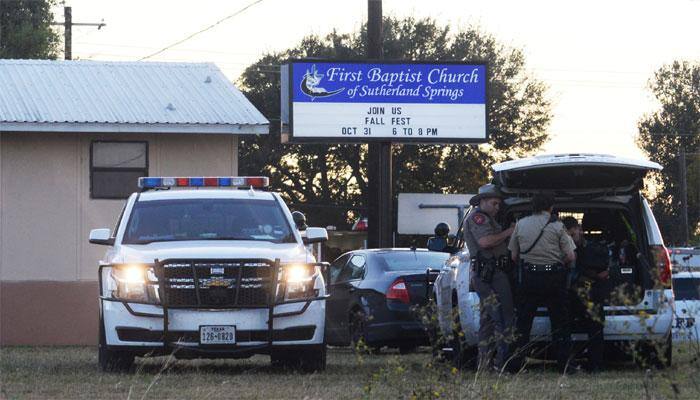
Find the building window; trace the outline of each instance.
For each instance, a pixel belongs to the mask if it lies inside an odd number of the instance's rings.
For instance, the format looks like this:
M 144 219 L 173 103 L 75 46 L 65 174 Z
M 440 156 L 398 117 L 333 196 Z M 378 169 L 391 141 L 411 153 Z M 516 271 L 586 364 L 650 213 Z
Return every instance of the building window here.
M 91 199 L 126 199 L 132 193 L 138 190 L 137 182 L 139 177 L 148 176 L 148 143 L 141 141 L 136 142 L 106 141 L 93 141 L 91 145 L 90 186 Z

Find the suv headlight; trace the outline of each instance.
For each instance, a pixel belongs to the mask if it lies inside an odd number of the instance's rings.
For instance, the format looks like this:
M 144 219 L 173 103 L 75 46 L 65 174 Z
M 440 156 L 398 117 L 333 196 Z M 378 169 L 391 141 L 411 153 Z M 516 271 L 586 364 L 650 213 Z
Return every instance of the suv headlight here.
M 284 294 L 284 300 L 292 300 L 316 297 L 318 292 L 315 288 L 315 283 L 317 275 L 315 264 L 290 264 L 285 266 L 281 269 L 280 286 L 280 291 L 278 294 L 283 290 Z
M 113 297 L 127 301 L 132 301 L 152 303 L 160 303 L 158 291 L 158 281 L 152 266 L 141 264 L 124 264 L 122 265 L 113 265 L 111 275 L 115 284 L 115 288 L 113 291 Z

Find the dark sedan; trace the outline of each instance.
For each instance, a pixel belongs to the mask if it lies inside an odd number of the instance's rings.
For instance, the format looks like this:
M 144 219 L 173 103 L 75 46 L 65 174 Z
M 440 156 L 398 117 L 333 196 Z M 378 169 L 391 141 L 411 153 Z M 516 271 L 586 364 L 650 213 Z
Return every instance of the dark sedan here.
M 382 346 L 397 347 L 403 353 L 428 343 L 428 333 L 414 311 L 416 307 L 427 304 L 430 286 L 450 254 L 419 249 L 373 249 L 353 251 L 342 255 L 331 264 L 330 281 L 330 297 L 327 301 L 326 322 L 326 337 L 329 345 L 342 345 L 357 344 L 362 340 L 368 348 L 378 351 Z

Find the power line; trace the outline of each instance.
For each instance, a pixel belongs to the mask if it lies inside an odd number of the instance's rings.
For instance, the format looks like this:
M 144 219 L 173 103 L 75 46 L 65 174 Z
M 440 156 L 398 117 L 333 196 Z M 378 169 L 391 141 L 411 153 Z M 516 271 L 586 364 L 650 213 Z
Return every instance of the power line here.
M 247 5 L 234 13 L 227 16 L 204 28 L 186 37 L 151 54 L 139 59 L 139 61 L 142 61 L 157 55 L 171 48 L 187 41 L 198 35 L 211 29 L 217 26 L 223 22 L 238 15 L 242 13 L 248 9 L 260 3 L 265 0 L 256 0 Z
M 83 42 L 75 42 L 74 40 L 74 44 L 78 44 L 88 46 L 110 47 L 121 48 L 133 49 L 150 50 L 154 50 L 160 48 L 157 46 L 142 46 L 122 44 L 105 43 Z M 235 55 L 233 56 L 242 55 L 259 56 L 259 53 L 228 52 L 220 51 L 209 50 L 193 49 L 173 49 L 170 51 L 181 52 L 206 53 L 228 55 Z
M 64 6 L 64 22 L 53 22 L 49 25 L 56 26 L 64 26 L 64 57 L 67 61 L 72 59 L 72 26 L 95 26 L 99 30 L 106 25 L 103 20 L 99 23 L 76 23 L 72 22 L 72 7 L 68 6 Z

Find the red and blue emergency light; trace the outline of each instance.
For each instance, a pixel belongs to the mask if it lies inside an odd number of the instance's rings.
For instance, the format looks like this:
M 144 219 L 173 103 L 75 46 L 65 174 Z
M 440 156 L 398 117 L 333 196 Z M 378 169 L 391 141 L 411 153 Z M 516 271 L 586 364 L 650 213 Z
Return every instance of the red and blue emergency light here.
M 178 187 L 251 187 L 260 188 L 269 186 L 269 178 L 264 176 L 236 177 L 229 177 L 140 177 L 138 181 L 138 187 L 141 189 L 148 189 Z

